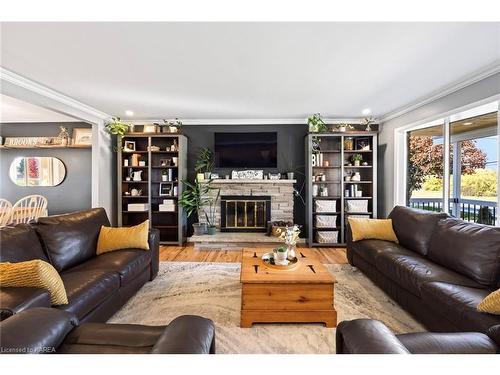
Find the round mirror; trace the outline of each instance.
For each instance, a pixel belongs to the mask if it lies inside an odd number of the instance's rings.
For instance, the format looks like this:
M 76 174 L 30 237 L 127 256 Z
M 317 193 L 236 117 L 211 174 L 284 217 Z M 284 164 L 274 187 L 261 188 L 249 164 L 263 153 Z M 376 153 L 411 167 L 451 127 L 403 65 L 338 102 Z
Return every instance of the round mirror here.
M 11 162 L 9 174 L 10 178 L 16 185 L 21 186 L 35 187 L 36 186 L 56 186 L 62 183 L 66 175 L 66 169 L 63 163 L 60 159 L 52 157 L 17 157 Z

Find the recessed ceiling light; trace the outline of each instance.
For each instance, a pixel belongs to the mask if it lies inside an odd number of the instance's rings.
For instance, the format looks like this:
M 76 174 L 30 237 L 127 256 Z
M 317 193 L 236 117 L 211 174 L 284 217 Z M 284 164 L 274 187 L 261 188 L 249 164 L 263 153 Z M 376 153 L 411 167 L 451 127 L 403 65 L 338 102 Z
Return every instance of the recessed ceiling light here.
M 134 112 L 130 110 L 126 110 L 125 113 L 126 116 L 133 116 L 134 114 Z
M 362 115 L 366 116 L 371 114 L 371 109 L 367 108 L 362 110 Z
M 474 123 L 470 122 L 466 122 L 462 125 L 471 125 Z

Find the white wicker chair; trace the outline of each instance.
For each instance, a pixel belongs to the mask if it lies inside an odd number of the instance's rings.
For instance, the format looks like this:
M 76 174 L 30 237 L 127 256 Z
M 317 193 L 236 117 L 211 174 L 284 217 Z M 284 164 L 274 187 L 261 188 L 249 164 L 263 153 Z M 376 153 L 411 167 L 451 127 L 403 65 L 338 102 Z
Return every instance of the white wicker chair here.
M 22 198 L 13 205 L 12 210 L 12 218 L 11 220 L 13 224 L 27 223 L 31 221 L 36 221 L 40 217 L 46 215 L 47 203 L 48 203 L 46 198 L 40 195 L 31 195 Z
M 5 226 L 9 224 L 11 220 L 12 210 L 12 203 L 6 199 L 0 198 L 0 227 Z

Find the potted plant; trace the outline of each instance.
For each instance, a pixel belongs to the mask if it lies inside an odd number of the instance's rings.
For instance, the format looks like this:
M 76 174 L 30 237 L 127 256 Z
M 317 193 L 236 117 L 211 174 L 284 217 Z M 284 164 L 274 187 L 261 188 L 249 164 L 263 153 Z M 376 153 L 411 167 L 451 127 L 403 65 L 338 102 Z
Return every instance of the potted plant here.
M 168 132 L 173 133 L 179 133 L 181 128 L 183 124 L 181 120 L 178 120 L 180 119 L 176 117 L 174 120 L 163 120 L 166 127 L 167 125 L 168 127 Z
M 288 252 L 288 248 L 285 246 L 280 246 L 274 250 L 275 262 L 275 264 L 279 265 L 283 265 L 287 263 Z
M 216 216 L 215 218 L 216 208 L 220 195 L 220 189 L 218 189 L 215 199 L 211 198 L 207 198 L 208 204 L 208 211 L 209 212 L 205 211 L 205 215 L 208 227 L 207 230 L 207 234 L 212 235 L 216 234 Z M 208 188 L 211 189 L 213 188 Z
M 198 221 L 193 224 L 194 235 L 201 235 L 206 233 L 207 224 L 198 222 L 201 214 L 202 214 L 202 209 L 205 205 L 209 204 L 209 200 L 208 196 L 210 191 L 210 185 L 196 181 L 192 183 L 188 181 L 183 181 L 185 188 L 179 199 L 179 203 L 185 210 L 188 217 L 195 215 L 197 215 Z
M 168 180 L 168 174 L 167 170 L 162 170 L 161 174 L 162 178 L 161 176 L 163 182 L 167 182 Z
M 119 117 L 112 117 L 111 121 L 105 125 L 105 129 L 112 135 L 118 136 L 117 137 L 117 144 L 121 145 L 121 140 L 121 138 L 131 130 L 132 126 L 132 125 L 121 121 Z M 117 146 L 116 150 L 123 148 L 124 147 L 120 146 L 119 149 Z
M 353 130 L 355 129 L 354 126 L 351 125 L 346 123 L 341 123 L 337 126 L 337 130 L 340 132 L 346 132 L 348 130 Z
M 198 158 L 195 164 L 195 170 L 197 174 L 202 173 L 204 174 L 204 179 L 209 180 L 211 176 L 211 172 L 214 166 L 214 162 L 213 157 L 214 157 L 213 152 L 210 148 L 201 148 L 198 154 Z
M 316 113 L 311 116 L 307 119 L 307 123 L 309 128 L 309 132 L 325 132 L 329 131 L 327 126 L 321 117 L 320 113 Z
M 352 155 L 351 159 L 354 164 L 354 166 L 360 166 L 360 164 L 362 160 L 362 155 L 360 154 L 356 154 Z

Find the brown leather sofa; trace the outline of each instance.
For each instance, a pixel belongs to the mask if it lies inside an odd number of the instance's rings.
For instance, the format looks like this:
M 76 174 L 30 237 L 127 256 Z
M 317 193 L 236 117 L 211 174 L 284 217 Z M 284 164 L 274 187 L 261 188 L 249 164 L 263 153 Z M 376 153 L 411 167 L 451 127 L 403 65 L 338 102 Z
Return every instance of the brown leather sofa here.
M 336 335 L 336 354 L 491 354 L 500 353 L 500 325 L 491 327 L 486 334 L 475 332 L 449 333 L 434 333 L 426 332 L 395 335 L 380 321 L 368 319 L 359 319 L 351 321 L 344 321 L 338 324 Z
M 105 209 L 98 208 L 70 214 L 40 218 L 36 224 L 0 228 L 0 262 L 18 262 L 36 259 L 41 259 L 52 264 L 60 274 L 65 286 L 69 301 L 67 305 L 56 306 L 57 308 L 72 313 L 82 322 L 105 322 L 121 307 L 149 280 L 153 280 L 157 276 L 159 265 L 159 234 L 157 230 L 150 231 L 149 238 L 150 250 L 127 249 L 110 252 L 97 256 L 96 251 L 99 232 L 102 225 L 110 226 Z M 0 288 L 0 316 L 2 320 L 21 311 L 36 307 L 50 307 L 50 296 L 46 290 L 31 288 Z
M 347 255 L 349 263 L 359 269 L 431 331 L 446 332 L 487 332 L 490 327 L 500 324 L 500 316 L 476 311 L 477 305 L 490 293 L 500 287 L 500 228 L 470 223 L 445 215 L 398 206 L 389 214 L 400 244 L 377 240 L 364 240 L 353 242 L 349 227 L 347 231 Z
M 215 329 L 212 321 L 198 316 L 181 316 L 175 319 L 166 326 L 149 326 L 128 324 L 80 323 L 74 314 L 57 309 L 47 308 L 33 308 L 19 313 L 0 323 L 0 353 L 5 354 L 45 353 L 86 354 L 215 354 Z

